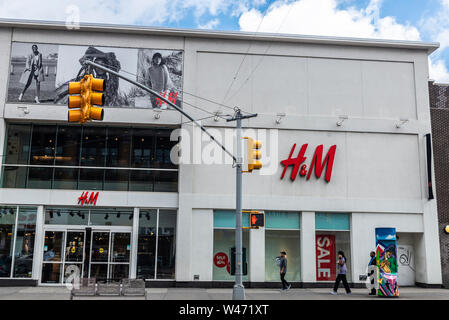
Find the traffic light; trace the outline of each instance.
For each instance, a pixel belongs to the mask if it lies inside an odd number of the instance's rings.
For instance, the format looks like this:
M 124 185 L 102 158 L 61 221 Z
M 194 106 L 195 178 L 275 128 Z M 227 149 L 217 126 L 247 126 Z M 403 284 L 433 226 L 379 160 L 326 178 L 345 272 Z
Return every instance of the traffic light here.
M 262 152 L 257 149 L 261 149 L 263 143 L 259 140 L 255 140 L 249 137 L 245 137 L 243 138 L 248 140 L 248 152 L 247 156 L 248 162 L 248 171 L 246 172 L 251 172 L 256 169 L 256 170 L 261 168 L 263 164 L 259 161 L 257 161 L 257 159 L 261 159 L 262 155 Z
M 69 86 L 68 93 L 69 93 L 68 108 L 73 110 L 68 110 L 68 122 L 77 122 L 84 123 L 91 120 L 103 120 L 104 114 L 103 108 L 93 106 L 96 105 L 103 105 L 105 98 L 103 92 L 94 92 L 97 91 L 103 91 L 105 87 L 105 79 L 96 79 L 91 74 L 83 76 L 85 77 L 79 82 L 69 82 Z M 80 94 L 78 95 L 71 95 L 73 94 Z
M 236 255 L 236 251 L 235 247 L 232 247 L 231 249 L 231 253 L 230 258 L 231 256 L 230 263 L 230 273 L 231 275 L 235 275 L 235 267 Z M 242 250 L 242 275 L 247 275 L 247 271 L 246 252 L 246 248 L 243 247 Z
M 255 228 L 264 227 L 265 223 L 264 212 L 259 212 L 255 211 L 257 212 L 251 212 L 250 215 L 250 226 L 251 228 Z

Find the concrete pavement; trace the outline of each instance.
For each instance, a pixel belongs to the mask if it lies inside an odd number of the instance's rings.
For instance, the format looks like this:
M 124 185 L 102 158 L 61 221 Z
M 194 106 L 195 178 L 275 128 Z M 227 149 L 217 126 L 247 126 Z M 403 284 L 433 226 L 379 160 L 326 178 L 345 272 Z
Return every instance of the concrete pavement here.
M 344 289 L 340 288 L 338 295 L 330 295 L 331 289 L 320 289 L 291 289 L 285 292 L 274 289 L 246 289 L 246 299 L 249 300 L 374 300 L 383 299 L 378 297 L 368 296 L 368 289 L 352 289 L 353 294 L 349 295 L 344 294 Z M 147 288 L 148 300 L 232 300 L 232 289 L 210 289 L 188 288 Z M 68 289 L 64 287 L 0 287 L 0 300 L 69 300 L 70 296 Z M 449 289 L 428 289 L 413 287 L 400 288 L 400 296 L 397 300 L 449 300 Z M 91 300 L 130 299 L 141 300 L 141 297 L 76 297 L 77 300 Z

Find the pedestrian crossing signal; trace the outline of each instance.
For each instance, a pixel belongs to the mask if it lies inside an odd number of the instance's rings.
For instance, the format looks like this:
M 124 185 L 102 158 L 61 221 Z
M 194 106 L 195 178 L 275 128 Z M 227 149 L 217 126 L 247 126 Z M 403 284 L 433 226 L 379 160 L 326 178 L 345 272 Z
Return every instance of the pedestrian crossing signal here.
M 264 214 L 263 212 L 252 212 L 254 213 L 250 213 L 250 226 L 251 228 L 255 228 L 264 227 L 265 223 L 265 219 Z

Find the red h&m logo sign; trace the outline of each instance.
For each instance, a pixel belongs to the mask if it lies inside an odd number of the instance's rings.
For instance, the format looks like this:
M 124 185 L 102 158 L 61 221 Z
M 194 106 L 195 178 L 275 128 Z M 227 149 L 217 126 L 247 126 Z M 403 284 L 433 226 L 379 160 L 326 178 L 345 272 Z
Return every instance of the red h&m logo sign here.
M 328 182 L 330 182 L 332 172 L 336 149 L 336 145 L 331 146 L 324 159 L 322 158 L 323 154 L 323 144 L 316 147 L 314 155 L 308 169 L 306 164 L 302 164 L 308 158 L 304 157 L 308 144 L 303 144 L 296 158 L 292 158 L 294 152 L 296 147 L 295 143 L 292 148 L 288 159 L 281 161 L 281 164 L 284 165 L 284 169 L 282 173 L 281 179 L 283 179 L 287 169 L 289 166 L 293 166 L 290 178 L 293 182 L 298 175 L 298 171 L 301 177 L 307 176 L 307 180 L 309 180 L 312 173 L 313 169 L 315 169 L 315 174 L 317 179 L 320 178 L 325 167 L 326 167 L 325 180 Z
M 90 196 L 89 197 L 89 192 L 83 192 L 79 198 L 78 196 L 78 205 L 96 205 L 97 200 L 98 198 L 99 192 L 90 192 Z

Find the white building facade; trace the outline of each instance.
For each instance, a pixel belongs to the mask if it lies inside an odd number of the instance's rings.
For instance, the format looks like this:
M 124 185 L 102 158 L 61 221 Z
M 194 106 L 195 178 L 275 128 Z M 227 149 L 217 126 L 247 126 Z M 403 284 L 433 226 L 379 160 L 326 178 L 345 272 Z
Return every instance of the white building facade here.
M 145 76 L 155 52 L 162 52 L 181 107 L 197 119 L 206 118 L 201 122 L 233 150 L 233 123 L 222 119 L 235 106 L 259 116 L 243 121 L 244 135 L 263 140 L 263 169 L 243 176 L 243 208 L 265 211 L 265 227 L 242 232 L 248 270 L 244 278 L 247 286 L 278 286 L 279 275 L 275 260 L 280 251 L 286 251 L 289 263 L 286 279 L 298 287 L 330 285 L 336 251 L 343 250 L 348 260 L 348 281 L 362 286 L 359 275 L 366 273 L 370 250 L 375 250 L 375 227 L 395 227 L 398 235 L 399 285 L 438 286 L 442 283 L 436 199 L 429 199 L 429 180 L 433 182 L 433 167 L 429 178 L 425 135 L 431 132 L 428 92 L 428 55 L 439 47 L 431 43 L 273 35 L 93 25 L 82 25 L 80 30 L 68 30 L 62 25 L 3 21 L 0 25 L 1 60 L 0 65 L 0 142 L 3 153 L 0 195 L 1 211 L 0 226 L 1 282 L 28 285 L 56 285 L 65 282 L 67 267 L 78 266 L 82 276 L 101 279 L 144 278 L 153 286 L 232 286 L 233 277 L 228 269 L 235 228 L 235 171 L 231 159 L 174 109 L 158 109 L 121 82 L 112 92 L 119 97 L 106 107 L 104 121 L 82 125 L 67 124 L 67 107 L 60 95 L 63 82 L 72 78 L 59 75 L 71 67 L 62 61 L 78 50 L 82 54 L 71 62 L 79 69 L 81 56 L 96 55 L 119 61 L 121 72 L 135 80 Z M 39 104 L 34 102 L 35 78 L 19 102 L 17 96 L 25 86 L 20 80 L 26 66 L 21 47 L 29 54 L 34 43 L 42 51 L 45 79 L 40 84 Z M 174 165 L 168 158 L 180 145 L 182 162 Z M 184 128 L 181 144 L 170 138 L 174 129 Z M 329 256 L 317 256 L 317 249 L 326 243 Z M 126 50 L 138 52 L 132 60 Z M 101 55 L 113 51 L 115 56 Z M 89 46 L 101 51 L 88 51 Z

